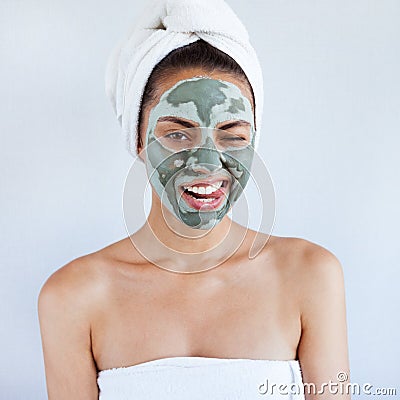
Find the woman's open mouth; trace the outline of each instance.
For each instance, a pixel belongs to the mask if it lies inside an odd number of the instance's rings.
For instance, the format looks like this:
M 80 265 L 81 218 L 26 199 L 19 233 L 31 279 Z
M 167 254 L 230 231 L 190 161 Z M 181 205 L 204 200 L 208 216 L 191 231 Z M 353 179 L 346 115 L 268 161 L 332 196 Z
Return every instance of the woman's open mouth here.
M 213 180 L 212 182 L 206 181 L 180 185 L 179 190 L 181 196 L 189 206 L 197 210 L 204 211 L 209 211 L 214 210 L 221 206 L 223 202 L 227 199 L 229 183 L 229 180 L 225 178 L 219 178 L 219 180 Z

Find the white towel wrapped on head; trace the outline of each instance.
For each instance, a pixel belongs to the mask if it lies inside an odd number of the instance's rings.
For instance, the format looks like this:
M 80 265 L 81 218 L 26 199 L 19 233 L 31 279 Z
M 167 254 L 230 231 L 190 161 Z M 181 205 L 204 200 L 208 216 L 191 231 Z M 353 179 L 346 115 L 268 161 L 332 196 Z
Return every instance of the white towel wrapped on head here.
M 132 155 L 136 155 L 136 145 L 137 125 L 142 95 L 148 78 L 156 64 L 172 51 L 178 48 L 202 39 L 232 57 L 241 67 L 245 73 L 252 87 L 255 99 L 255 119 L 257 131 L 255 139 L 255 148 L 257 149 L 262 118 L 263 106 L 263 80 L 261 67 L 256 53 L 249 40 L 248 31 L 237 16 L 224 0 L 157 0 L 150 2 L 133 25 L 132 29 L 127 36 L 123 38 L 113 51 L 108 61 L 106 72 L 106 92 L 111 101 L 116 114 L 126 138 L 127 149 Z

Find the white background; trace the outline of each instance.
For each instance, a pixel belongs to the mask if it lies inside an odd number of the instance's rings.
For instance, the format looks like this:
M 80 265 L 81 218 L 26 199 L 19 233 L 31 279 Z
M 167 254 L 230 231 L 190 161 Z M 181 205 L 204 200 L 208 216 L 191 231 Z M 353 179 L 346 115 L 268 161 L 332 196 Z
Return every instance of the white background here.
M 265 85 L 265 103 L 260 153 L 267 164 L 275 185 L 277 209 L 273 234 L 306 238 L 329 249 L 341 260 L 345 274 L 350 359 L 353 382 L 392 387 L 398 386 L 400 350 L 399 340 L 399 215 L 400 51 L 400 1 L 396 0 L 272 0 L 229 0 L 230 4 L 246 25 L 263 66 Z M 132 158 L 125 149 L 119 126 L 104 91 L 104 74 L 107 57 L 115 44 L 131 25 L 143 1 L 127 0 L 36 0 L 0 0 L 0 105 L 1 231 L 0 235 L 1 351 L 0 376 L 1 399 L 46 399 L 44 370 L 37 314 L 37 296 L 43 283 L 51 273 L 76 257 L 95 251 L 126 236 L 122 213 L 122 189 Z M 136 206 L 141 210 L 143 197 L 139 192 Z

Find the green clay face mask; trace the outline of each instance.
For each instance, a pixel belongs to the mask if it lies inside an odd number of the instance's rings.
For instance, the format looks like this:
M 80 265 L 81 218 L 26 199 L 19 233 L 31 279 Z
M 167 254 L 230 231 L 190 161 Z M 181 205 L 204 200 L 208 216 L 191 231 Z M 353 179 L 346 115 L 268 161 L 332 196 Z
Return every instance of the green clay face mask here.
M 209 229 L 219 223 L 241 194 L 248 180 L 254 153 L 254 138 L 255 134 L 253 114 L 250 102 L 233 83 L 209 78 L 198 77 L 179 81 L 162 95 L 159 102 L 151 109 L 146 136 L 146 167 L 150 182 L 164 205 L 181 221 L 190 227 L 198 229 Z M 183 125 L 172 121 L 174 117 L 183 120 Z

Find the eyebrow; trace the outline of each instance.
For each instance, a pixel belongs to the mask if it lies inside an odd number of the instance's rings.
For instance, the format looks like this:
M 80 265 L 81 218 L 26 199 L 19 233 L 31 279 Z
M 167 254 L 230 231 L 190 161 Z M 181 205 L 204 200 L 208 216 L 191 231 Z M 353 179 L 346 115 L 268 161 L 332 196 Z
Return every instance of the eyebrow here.
M 171 122 L 179 124 L 187 128 L 197 127 L 198 126 L 188 121 L 180 119 L 180 118 L 172 116 L 162 116 L 156 121 L 159 122 Z M 216 129 L 227 129 L 238 126 L 248 126 L 252 125 L 247 121 L 243 120 L 237 120 L 230 122 L 226 123 Z
M 198 127 L 196 125 L 188 121 L 180 119 L 180 118 L 172 116 L 162 116 L 156 121 L 159 122 L 171 122 L 176 123 L 188 128 L 194 127 Z
M 229 122 L 218 127 L 218 129 L 228 129 L 232 127 L 239 126 L 248 126 L 252 125 L 247 121 L 243 120 L 234 120 L 236 121 Z

